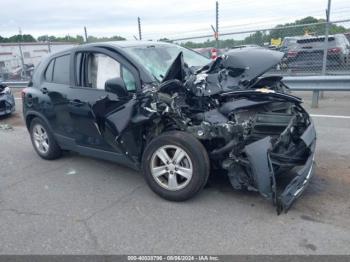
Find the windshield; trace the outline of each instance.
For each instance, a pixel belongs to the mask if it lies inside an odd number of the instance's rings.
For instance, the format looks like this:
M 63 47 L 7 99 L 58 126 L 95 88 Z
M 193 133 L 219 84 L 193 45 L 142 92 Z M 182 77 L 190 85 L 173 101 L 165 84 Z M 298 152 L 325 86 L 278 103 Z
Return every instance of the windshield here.
M 144 46 L 128 47 L 124 49 L 147 69 L 156 79 L 156 80 L 161 81 L 165 76 L 168 69 L 179 53 L 183 51 L 184 62 L 190 67 L 201 67 L 209 63 L 211 60 L 195 52 L 185 48 L 175 45 L 152 45 L 148 46 Z

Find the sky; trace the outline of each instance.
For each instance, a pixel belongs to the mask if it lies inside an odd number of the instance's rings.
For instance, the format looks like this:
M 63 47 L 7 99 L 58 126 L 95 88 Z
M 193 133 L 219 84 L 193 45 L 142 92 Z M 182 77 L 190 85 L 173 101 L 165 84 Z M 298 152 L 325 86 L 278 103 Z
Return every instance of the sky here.
M 213 33 L 209 25 L 215 24 L 215 0 L 74 0 L 69 1 L 61 0 L 1 0 L 0 9 L 0 35 L 7 37 L 18 33 L 20 27 L 23 34 L 31 34 L 36 37 L 43 35 L 53 35 L 58 36 L 84 34 L 84 26 L 86 26 L 89 35 L 100 36 L 108 36 L 119 35 L 131 40 L 138 35 L 137 17 L 141 18 L 143 39 L 150 39 L 155 40 L 165 37 L 172 39 Z M 324 18 L 328 0 L 219 0 L 219 24 L 220 32 L 233 32 L 272 27 L 278 24 L 289 22 L 308 16 L 313 16 L 319 18 Z M 350 19 L 350 0 L 332 0 L 331 15 L 331 20 L 337 20 Z M 344 25 L 350 28 L 350 21 Z

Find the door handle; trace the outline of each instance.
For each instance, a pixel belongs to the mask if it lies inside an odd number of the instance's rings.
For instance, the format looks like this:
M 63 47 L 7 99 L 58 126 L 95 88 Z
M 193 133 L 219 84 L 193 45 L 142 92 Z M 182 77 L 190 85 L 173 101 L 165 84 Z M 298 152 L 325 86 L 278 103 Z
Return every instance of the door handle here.
M 70 102 L 70 103 L 75 106 L 83 106 L 85 103 L 78 99 L 75 99 Z
M 48 89 L 45 87 L 44 87 L 40 89 L 43 94 L 47 94 L 48 93 Z

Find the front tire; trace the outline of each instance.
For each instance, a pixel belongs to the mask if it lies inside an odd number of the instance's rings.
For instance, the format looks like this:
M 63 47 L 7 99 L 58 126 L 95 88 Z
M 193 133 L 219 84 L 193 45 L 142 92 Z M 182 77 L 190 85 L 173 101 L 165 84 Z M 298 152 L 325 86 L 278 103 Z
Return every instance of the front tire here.
M 147 146 L 144 152 L 142 162 L 142 167 L 146 182 L 154 192 L 163 198 L 172 201 L 184 201 L 190 199 L 200 191 L 206 184 L 209 176 L 210 164 L 206 149 L 195 137 L 187 133 L 179 131 L 171 131 L 162 134 L 151 141 Z
M 39 118 L 35 118 L 31 121 L 29 129 L 32 143 L 35 150 L 40 157 L 47 160 L 51 160 L 59 158 L 61 156 L 62 152 L 59 146 L 55 140 L 54 136 L 50 130 L 45 122 Z

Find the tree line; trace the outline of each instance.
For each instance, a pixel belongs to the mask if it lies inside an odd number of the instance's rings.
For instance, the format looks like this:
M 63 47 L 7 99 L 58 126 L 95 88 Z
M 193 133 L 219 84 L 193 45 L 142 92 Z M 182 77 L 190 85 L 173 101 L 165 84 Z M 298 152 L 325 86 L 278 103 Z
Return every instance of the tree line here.
M 36 38 L 29 34 L 24 34 L 22 35 L 15 35 L 7 38 L 5 37 L 1 37 L 0 35 L 0 43 L 4 43 L 25 42 L 67 42 L 78 43 L 80 44 L 86 41 L 83 36 L 81 35 L 72 36 L 68 35 L 62 37 L 58 37 L 51 35 L 52 36 L 47 35 L 43 35 Z M 107 37 L 102 37 L 88 36 L 88 42 L 94 42 L 115 41 L 119 41 L 126 40 L 126 38 L 119 36 L 115 35 L 117 36 Z
M 219 40 L 219 48 L 228 48 L 239 45 L 244 45 L 251 44 L 262 45 L 265 43 L 270 43 L 271 39 L 274 39 L 295 36 L 301 36 L 306 34 L 313 35 L 325 35 L 325 28 L 324 19 L 317 19 L 313 17 L 307 17 L 296 21 L 292 23 L 281 24 L 277 25 L 271 30 L 267 31 L 260 30 L 250 34 L 241 40 L 236 40 L 232 38 L 231 39 Z M 190 41 L 181 44 L 188 48 L 196 48 L 215 47 L 216 45 L 215 40 L 209 40 L 209 39 L 201 43 Z M 329 30 L 329 34 L 333 34 L 350 32 L 350 28 L 346 28 L 342 26 L 334 24 L 330 24 Z M 161 39 L 165 41 L 168 39 Z

